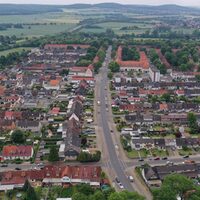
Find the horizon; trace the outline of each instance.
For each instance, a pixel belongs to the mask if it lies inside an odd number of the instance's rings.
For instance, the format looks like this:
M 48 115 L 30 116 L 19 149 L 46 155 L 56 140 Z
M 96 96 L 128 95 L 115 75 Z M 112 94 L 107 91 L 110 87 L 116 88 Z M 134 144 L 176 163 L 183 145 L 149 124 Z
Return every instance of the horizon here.
M 113 1 L 106 1 L 96 0 L 95 2 L 93 1 L 91 2 L 90 0 L 82 2 L 81 0 L 76 0 L 72 2 L 64 2 L 64 0 L 60 0 L 55 3 L 54 1 L 50 0 L 45 0 L 42 2 L 39 0 L 35 0 L 33 3 L 32 0 L 27 1 L 23 0 L 9 0 L 5 2 L 4 0 L 0 0 L 0 4 L 2 5 L 5 4 L 9 5 L 7 4 L 22 5 L 20 4 L 29 5 L 60 5 L 62 6 L 78 4 L 88 4 L 92 5 L 106 3 L 114 3 L 124 5 L 134 5 L 149 6 L 153 6 L 170 5 L 174 5 L 192 7 L 196 7 L 194 6 L 200 7 L 200 2 L 198 3 L 195 2 L 195 0 L 191 0 L 189 4 L 188 3 L 187 1 L 173 0 L 168 0 L 167 2 L 162 0 L 158 0 L 150 1 L 149 3 L 149 0 L 140 0 L 140 3 L 135 2 L 128 0 L 123 1 L 119 0 Z M 148 4 L 147 2 L 148 1 Z

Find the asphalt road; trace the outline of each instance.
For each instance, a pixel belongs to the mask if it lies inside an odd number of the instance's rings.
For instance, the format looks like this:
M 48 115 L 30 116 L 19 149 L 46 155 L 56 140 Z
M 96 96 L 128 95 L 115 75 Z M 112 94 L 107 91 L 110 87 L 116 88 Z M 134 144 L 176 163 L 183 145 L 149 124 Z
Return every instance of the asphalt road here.
M 108 94 L 108 90 L 106 89 L 108 85 L 108 80 L 107 76 L 108 72 L 108 63 L 110 62 L 111 58 L 111 47 L 109 47 L 105 61 L 102 68 L 100 72 L 101 82 L 100 86 L 99 84 L 100 90 L 100 94 L 99 98 L 100 104 L 99 106 L 100 116 L 99 124 L 102 128 L 107 148 L 108 152 L 110 166 L 114 171 L 114 172 L 126 190 L 132 191 L 134 190 L 132 186 L 125 173 L 125 168 L 122 162 L 118 157 L 115 146 L 112 139 L 108 122 L 109 122 L 109 118 L 107 110 L 107 104 L 105 100 L 107 95 L 111 94 Z

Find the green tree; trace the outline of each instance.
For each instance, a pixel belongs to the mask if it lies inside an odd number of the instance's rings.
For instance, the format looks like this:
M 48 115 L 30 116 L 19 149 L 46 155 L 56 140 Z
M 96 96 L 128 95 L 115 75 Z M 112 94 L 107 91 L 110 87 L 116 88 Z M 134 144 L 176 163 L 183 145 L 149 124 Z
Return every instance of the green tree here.
M 101 191 L 96 191 L 98 192 L 94 192 L 96 193 L 92 196 L 92 200 L 105 200 L 105 196 L 104 195 Z
M 36 193 L 34 189 L 30 184 L 27 190 L 25 199 L 28 200 L 38 200 L 37 194 Z
M 109 196 L 108 200 L 124 200 L 124 199 L 120 194 L 120 193 L 115 192 L 113 193 Z
M 59 161 L 58 149 L 57 151 L 56 147 L 51 147 L 48 159 L 49 162 L 54 162 Z
M 116 62 L 112 61 L 111 63 L 110 61 L 109 68 L 111 71 L 111 72 L 115 73 L 113 72 L 119 72 L 120 70 L 120 65 Z
M 94 193 L 94 189 L 88 184 L 80 184 L 76 186 L 78 192 L 83 194 L 87 196 L 92 195 Z
M 197 133 L 198 131 L 199 126 L 198 128 L 197 118 L 196 115 L 193 113 L 192 112 L 188 113 L 188 117 L 187 115 L 188 121 L 188 125 L 190 129 L 191 134 Z
M 113 73 L 111 72 L 108 73 L 108 78 L 111 80 L 113 77 Z
M 153 192 L 154 200 L 161 200 L 159 199 L 166 200 L 177 200 L 177 197 L 179 197 L 182 199 L 186 200 L 190 200 L 190 195 L 192 194 L 194 197 L 196 193 L 197 195 L 196 188 L 196 187 L 191 179 L 189 179 L 185 176 L 180 174 L 173 174 L 166 176 L 160 189 L 156 190 Z M 192 193 L 189 192 L 193 191 Z
M 81 193 L 75 193 L 72 197 L 73 200 L 88 200 L 88 197 L 85 195 Z
M 18 130 L 16 130 L 12 133 L 11 138 L 12 142 L 18 144 L 23 144 L 25 141 L 25 136 L 23 132 L 24 131 Z

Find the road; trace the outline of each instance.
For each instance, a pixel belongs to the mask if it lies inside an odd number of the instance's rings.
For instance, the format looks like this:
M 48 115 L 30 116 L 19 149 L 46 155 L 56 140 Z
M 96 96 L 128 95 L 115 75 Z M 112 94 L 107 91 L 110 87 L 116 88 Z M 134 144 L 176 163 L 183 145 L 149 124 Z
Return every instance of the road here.
M 98 126 L 101 127 L 102 132 L 106 146 L 106 155 L 108 158 L 107 162 L 109 167 L 113 170 L 113 174 L 117 177 L 123 185 L 126 190 L 133 191 L 134 189 L 132 185 L 128 179 L 125 173 L 125 167 L 124 163 L 120 159 L 117 153 L 115 144 L 114 143 L 111 134 L 109 126 L 109 115 L 106 100 L 109 94 L 107 89 L 108 87 L 108 80 L 107 76 L 108 72 L 108 65 L 111 59 L 111 47 L 109 47 L 106 54 L 106 58 L 102 68 L 101 69 L 98 77 L 96 81 L 96 90 L 99 91 L 96 98 L 98 102 L 100 100 L 99 111 L 97 118 Z

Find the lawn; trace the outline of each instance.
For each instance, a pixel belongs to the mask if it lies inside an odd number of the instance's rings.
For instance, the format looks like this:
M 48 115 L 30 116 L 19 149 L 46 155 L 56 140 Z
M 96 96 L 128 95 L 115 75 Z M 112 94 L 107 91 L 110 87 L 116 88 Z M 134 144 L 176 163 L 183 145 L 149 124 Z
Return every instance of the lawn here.
M 178 150 L 180 156 L 191 155 L 193 154 L 193 150 L 189 148 L 185 149 L 182 149 Z
M 128 152 L 127 153 L 128 158 L 133 159 L 134 159 L 139 157 L 138 152 L 137 150 L 133 150 Z
M 127 154 L 128 158 L 133 159 L 142 157 L 140 158 L 146 158 L 149 154 L 149 152 L 145 149 L 140 150 L 138 151 L 133 149 L 133 151 L 132 149 L 129 153 L 128 151 Z
M 167 157 L 168 155 L 167 149 L 166 151 L 164 150 L 152 149 L 151 152 L 154 157 Z
M 19 48 L 15 48 L 3 51 L 0 51 L 0 56 L 5 56 L 9 54 L 9 53 L 18 52 L 22 52 L 23 50 L 27 51 L 32 49 L 29 47 L 21 47 Z

